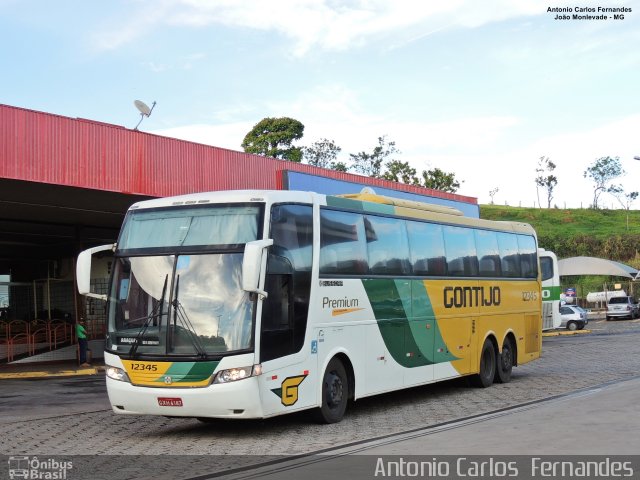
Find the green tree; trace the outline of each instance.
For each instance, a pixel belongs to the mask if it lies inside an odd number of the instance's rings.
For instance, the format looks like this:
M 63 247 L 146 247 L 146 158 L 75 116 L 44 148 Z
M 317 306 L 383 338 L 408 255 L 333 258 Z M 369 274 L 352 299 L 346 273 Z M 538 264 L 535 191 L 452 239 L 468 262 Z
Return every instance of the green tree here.
M 607 156 L 595 160 L 593 164 L 584 171 L 584 178 L 591 179 L 594 184 L 594 194 L 592 207 L 595 209 L 599 208 L 598 202 L 600 195 L 604 192 L 608 192 L 612 188 L 608 184 L 615 179 L 625 174 L 624 170 L 622 168 L 618 157 L 612 158 Z
M 279 118 L 264 118 L 253 127 L 246 135 L 242 143 L 242 147 L 245 152 L 297 162 L 302 161 L 302 148 L 292 146 L 293 142 L 302 138 L 304 131 L 304 125 L 297 120 L 287 117 Z
M 434 168 L 423 172 L 422 171 L 423 182 L 423 186 L 428 188 L 454 193 L 460 188 L 460 181 L 455 180 L 455 174 L 443 171 L 439 168 Z
M 378 138 L 378 145 L 374 148 L 372 153 L 368 153 L 363 151 L 356 154 L 350 154 L 350 158 L 352 163 L 352 168 L 359 173 L 374 178 L 382 178 L 382 168 L 391 155 L 401 152 L 396 147 L 394 141 L 387 141 L 386 135 Z
M 491 205 L 494 205 L 494 198 L 498 191 L 499 191 L 499 187 L 495 187 L 495 188 L 489 191 L 489 195 L 491 199 L 490 202 Z
M 343 162 L 332 162 L 331 167 L 329 167 L 333 170 L 343 172 L 348 172 L 348 166 Z
M 541 207 L 539 192 L 540 187 L 541 188 L 545 189 L 547 193 L 547 200 L 548 208 L 550 208 L 553 197 L 553 192 L 558 182 L 557 177 L 551 173 L 555 170 L 556 166 L 548 157 L 541 156 L 539 160 L 536 170 L 537 175 L 535 179 L 537 196 L 538 196 L 538 205 Z
M 621 185 L 614 185 L 608 188 L 608 192 L 612 194 L 626 211 L 626 228 L 629 232 L 629 213 L 631 205 L 634 201 L 638 198 L 639 192 L 635 191 L 626 193 Z
M 343 162 L 336 162 L 338 154 L 342 151 L 341 147 L 337 146 L 333 140 L 323 138 L 306 147 L 302 147 L 303 155 L 304 159 L 309 165 L 313 165 L 318 167 L 332 169 L 340 171 L 346 171 L 346 166 Z M 344 170 L 340 170 L 340 168 L 344 168 Z
M 416 176 L 416 169 L 410 166 L 408 162 L 404 162 L 397 160 L 391 160 L 386 165 L 386 170 L 381 177 L 387 180 L 414 185 L 419 185 L 419 180 Z

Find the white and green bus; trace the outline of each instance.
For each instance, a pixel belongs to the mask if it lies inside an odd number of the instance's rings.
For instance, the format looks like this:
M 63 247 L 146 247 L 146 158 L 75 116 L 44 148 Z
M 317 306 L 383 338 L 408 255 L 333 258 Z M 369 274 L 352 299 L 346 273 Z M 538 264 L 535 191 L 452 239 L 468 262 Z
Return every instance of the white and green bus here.
M 79 255 L 76 274 L 80 293 L 105 299 L 109 316 L 105 356 L 109 399 L 115 413 L 210 418 L 263 418 L 311 408 L 321 422 L 340 422 L 349 400 L 463 376 L 482 387 L 510 380 L 512 367 L 538 358 L 541 350 L 541 285 L 536 234 L 528 224 L 471 219 L 451 208 L 379 196 L 372 193 L 338 196 L 292 191 L 222 191 L 143 201 L 128 210 L 117 244 L 92 248 Z M 101 296 L 89 291 L 92 254 L 112 248 L 115 256 L 109 294 Z
M 561 288 L 558 263 L 557 256 L 553 252 L 540 248 L 538 251 L 541 271 L 543 308 L 542 313 L 543 317 L 542 324 L 542 331 L 550 330 L 559 328 L 561 323 L 560 306 L 561 300 L 560 296 L 561 292 Z

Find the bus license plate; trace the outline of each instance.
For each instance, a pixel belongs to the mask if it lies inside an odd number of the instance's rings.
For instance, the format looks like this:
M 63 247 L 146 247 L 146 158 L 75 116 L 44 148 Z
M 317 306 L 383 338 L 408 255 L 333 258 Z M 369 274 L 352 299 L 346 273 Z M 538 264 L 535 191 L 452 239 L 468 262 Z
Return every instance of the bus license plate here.
M 178 407 L 182 407 L 183 403 L 181 398 L 176 398 L 158 397 L 158 402 L 159 406 Z

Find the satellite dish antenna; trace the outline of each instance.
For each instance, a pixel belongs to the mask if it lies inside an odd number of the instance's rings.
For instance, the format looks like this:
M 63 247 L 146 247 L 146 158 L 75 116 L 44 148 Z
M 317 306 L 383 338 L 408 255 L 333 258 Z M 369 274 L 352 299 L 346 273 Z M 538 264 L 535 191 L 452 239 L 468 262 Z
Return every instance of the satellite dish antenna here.
M 151 108 L 141 100 L 135 100 L 134 105 L 140 113 L 141 117 L 138 123 L 133 130 L 138 130 L 139 126 L 145 117 L 149 117 L 151 114 L 157 102 L 154 101 Z

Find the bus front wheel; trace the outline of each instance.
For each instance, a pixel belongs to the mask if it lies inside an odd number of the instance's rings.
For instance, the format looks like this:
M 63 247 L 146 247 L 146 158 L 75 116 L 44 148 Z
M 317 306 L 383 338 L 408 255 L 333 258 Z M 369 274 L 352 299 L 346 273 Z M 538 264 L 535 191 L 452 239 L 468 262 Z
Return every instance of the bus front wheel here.
M 472 384 L 477 387 L 484 388 L 491 386 L 493 383 L 496 372 L 496 354 L 495 349 L 491 340 L 487 338 L 484 343 L 481 352 L 479 373 L 473 376 L 471 379 Z
M 322 386 L 322 403 L 319 409 L 315 413 L 315 419 L 320 423 L 324 423 L 329 424 L 341 421 L 346 410 L 349 394 L 349 380 L 343 363 L 337 358 L 333 358 L 329 363 L 324 374 Z

